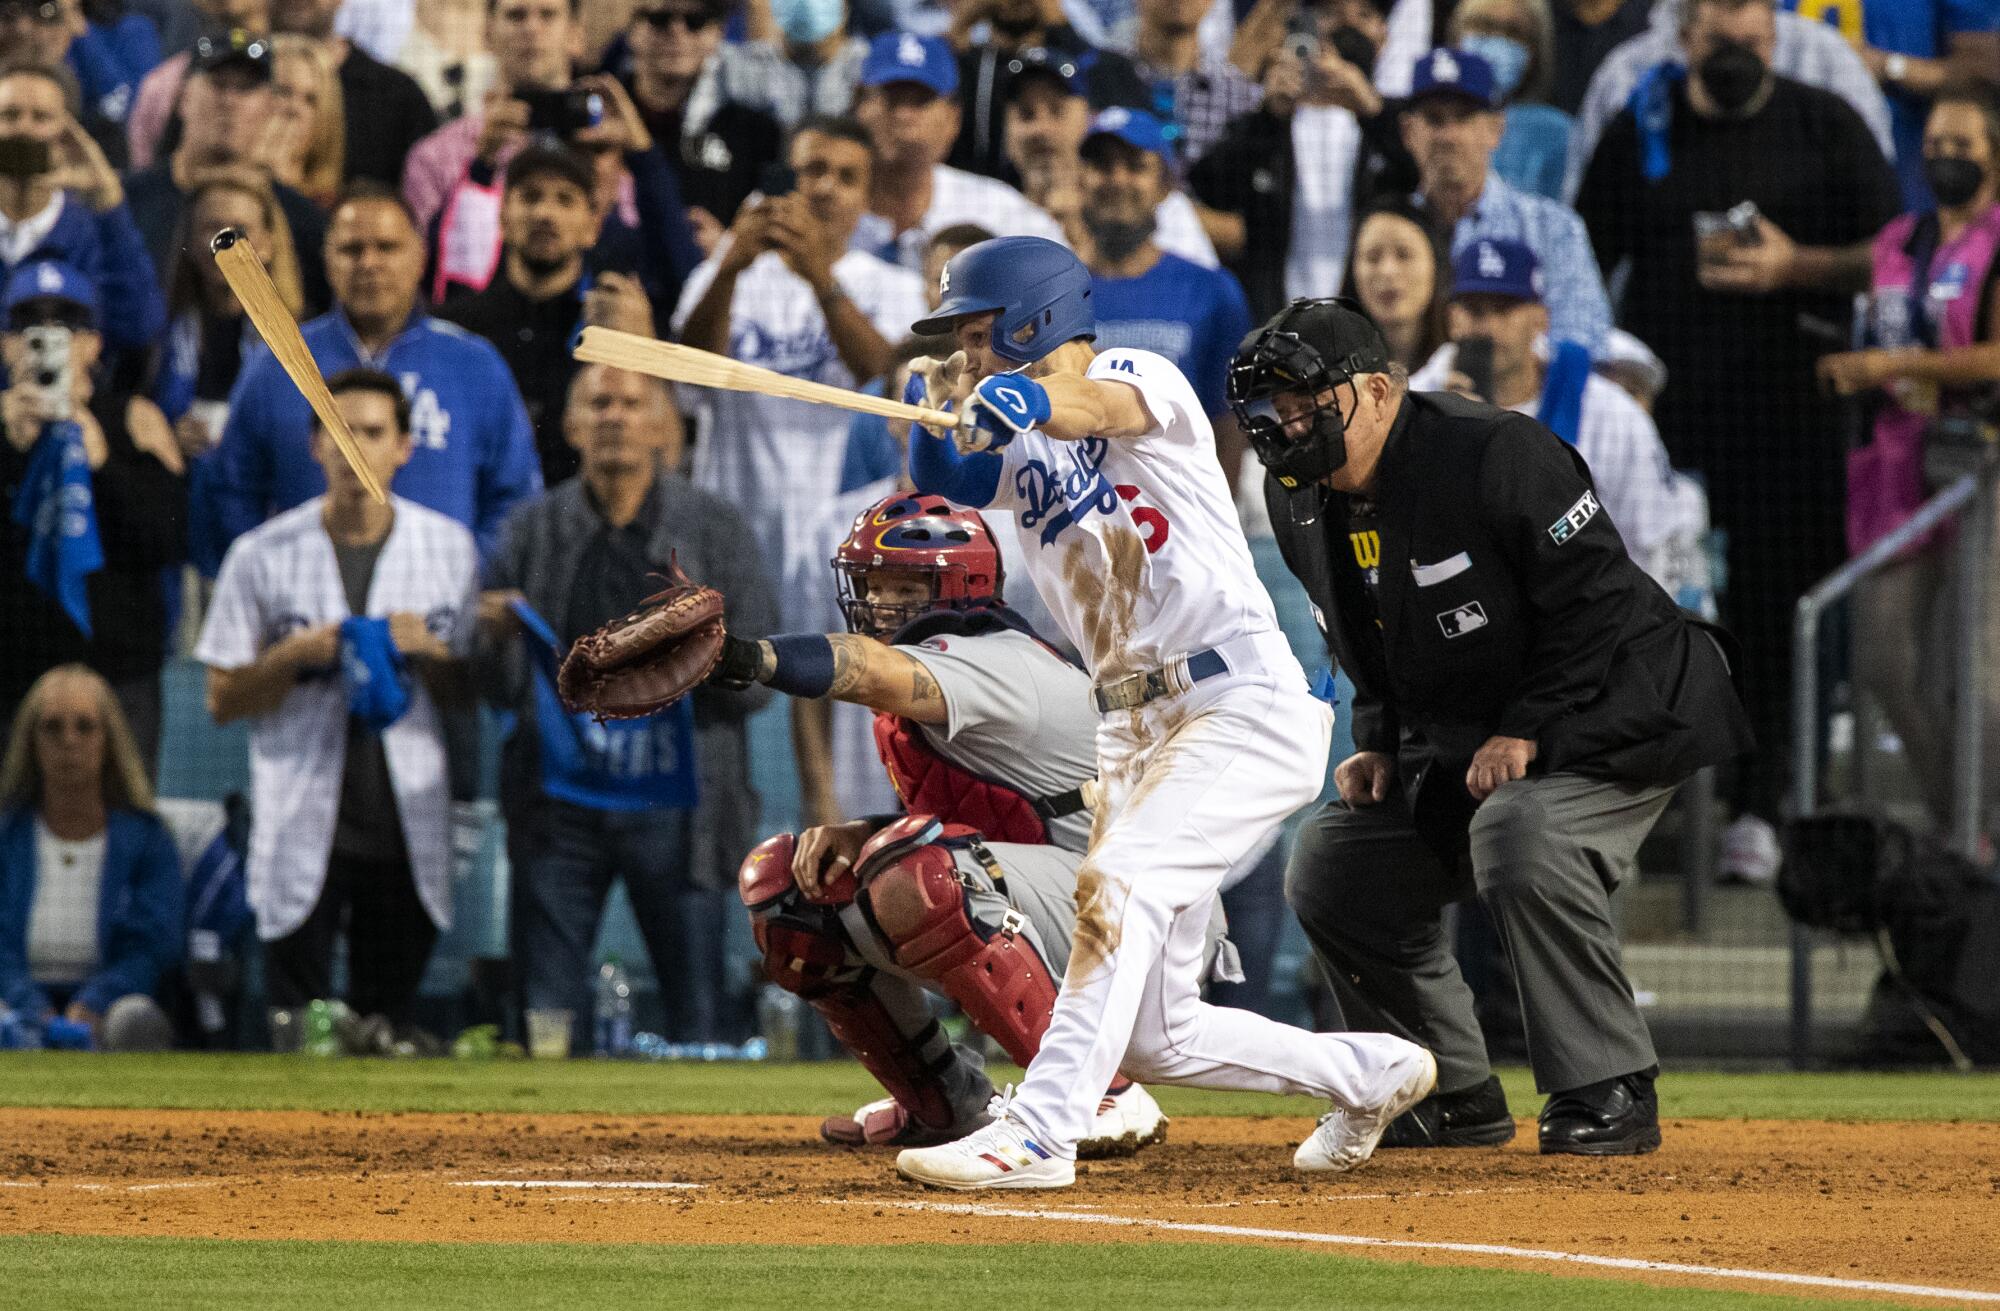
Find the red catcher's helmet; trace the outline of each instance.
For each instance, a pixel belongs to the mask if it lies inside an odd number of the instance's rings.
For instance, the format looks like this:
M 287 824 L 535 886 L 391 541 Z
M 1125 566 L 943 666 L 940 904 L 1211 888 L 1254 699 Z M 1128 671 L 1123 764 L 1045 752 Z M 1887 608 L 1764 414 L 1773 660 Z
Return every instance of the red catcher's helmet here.
M 925 613 L 938 609 L 969 609 L 1001 602 L 1002 566 L 998 549 L 986 524 L 976 511 L 960 508 L 939 496 L 897 493 L 873 505 L 857 517 L 849 534 L 830 561 L 837 575 L 841 609 L 851 632 L 884 638 Z M 877 570 L 929 576 L 929 599 L 920 601 L 879 601 L 869 597 L 869 576 Z

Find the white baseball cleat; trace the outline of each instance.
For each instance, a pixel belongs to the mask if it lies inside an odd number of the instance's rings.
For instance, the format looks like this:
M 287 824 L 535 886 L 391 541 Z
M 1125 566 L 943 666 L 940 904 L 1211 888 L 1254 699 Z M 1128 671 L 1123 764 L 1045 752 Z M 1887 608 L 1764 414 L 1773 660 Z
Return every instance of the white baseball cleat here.
M 1006 1114 L 1013 1091 L 1011 1087 L 990 1108 L 995 1118 L 991 1124 L 957 1141 L 933 1147 L 905 1149 L 898 1154 L 897 1171 L 900 1177 L 932 1187 L 958 1191 L 981 1189 L 1051 1189 L 1071 1186 L 1075 1179 L 1074 1161 L 1061 1158 L 1040 1144 L 1026 1126 Z
M 1336 1173 L 1351 1171 L 1369 1159 L 1389 1124 L 1432 1092 L 1437 1082 L 1436 1060 L 1427 1049 L 1413 1046 L 1413 1055 L 1392 1067 L 1388 1075 L 1395 1080 L 1384 1100 L 1370 1107 L 1336 1110 L 1321 1118 L 1315 1130 L 1296 1150 L 1293 1165 L 1300 1171 Z
M 1145 1147 L 1166 1141 L 1168 1118 L 1148 1091 L 1138 1083 L 1131 1083 L 1116 1094 L 1107 1094 L 1100 1102 L 1090 1134 L 1077 1145 L 1077 1158 L 1085 1160 L 1132 1156 Z

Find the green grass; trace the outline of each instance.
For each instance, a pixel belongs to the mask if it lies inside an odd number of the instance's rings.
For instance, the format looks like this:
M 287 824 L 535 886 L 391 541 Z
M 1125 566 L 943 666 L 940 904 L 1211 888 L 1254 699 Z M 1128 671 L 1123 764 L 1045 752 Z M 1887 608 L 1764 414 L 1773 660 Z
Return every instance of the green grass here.
M 371 1111 L 820 1114 L 850 1108 L 881 1094 L 863 1070 L 849 1062 L 789 1065 L 328 1060 L 260 1055 L 111 1056 L 68 1053 L 0 1053 L 0 1106 Z M 2000 1121 L 2000 1074 L 1758 1074 L 1674 1073 L 1662 1082 L 1662 1111 L 1670 1117 Z M 1166 1089 L 1158 1093 L 1169 1114 L 1305 1115 L 1317 1113 L 1310 1099 Z M 1532 1114 L 1541 1104 L 1525 1071 L 1502 1072 L 1516 1114 Z M 996 1083 L 1018 1076 L 1016 1071 L 996 1069 Z
M 247 1304 L 314 1307 L 431 1308 L 672 1306 L 827 1311 L 937 1311 L 941 1307 L 1003 1306 L 1009 1311 L 1072 1311 L 1077 1307 L 1236 1308 L 1251 1311 L 1475 1307 L 1482 1311 L 1555 1311 L 1614 1305 L 1622 1311 L 1787 1311 L 1868 1304 L 1684 1287 L 1670 1288 L 1532 1272 L 1408 1265 L 1298 1249 L 1162 1242 L 1090 1246 L 1066 1244 L 886 1247 L 518 1245 L 189 1240 L 39 1236 L 0 1238 L 0 1284 L 24 1295 L 20 1307 L 128 1308 L 139 1288 L 149 1309 Z

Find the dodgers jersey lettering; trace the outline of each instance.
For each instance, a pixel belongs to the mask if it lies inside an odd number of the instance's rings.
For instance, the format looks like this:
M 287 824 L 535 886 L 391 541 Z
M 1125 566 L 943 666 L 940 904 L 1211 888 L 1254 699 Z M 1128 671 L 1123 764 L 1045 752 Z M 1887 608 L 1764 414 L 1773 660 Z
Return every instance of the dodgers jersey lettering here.
M 1256 573 L 1215 450 L 1212 427 L 1191 385 L 1168 360 L 1150 351 L 1117 348 L 1098 355 L 1085 376 L 1137 389 L 1156 426 L 1138 439 L 1059 441 L 1033 429 L 1007 445 L 995 507 L 1014 511 L 1019 553 L 1053 615 L 1099 681 L 1159 667 L 1177 655 L 1195 652 L 1251 634 L 1277 631 L 1274 608 Z

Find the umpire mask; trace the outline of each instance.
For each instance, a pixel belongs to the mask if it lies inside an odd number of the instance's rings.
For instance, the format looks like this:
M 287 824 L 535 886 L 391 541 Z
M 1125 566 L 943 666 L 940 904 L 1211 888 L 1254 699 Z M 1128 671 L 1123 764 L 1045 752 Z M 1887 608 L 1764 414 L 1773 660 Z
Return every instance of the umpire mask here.
M 1347 458 L 1346 426 L 1359 398 L 1353 381 L 1357 374 L 1388 371 L 1387 349 L 1374 325 L 1349 301 L 1332 299 L 1298 299 L 1242 341 L 1227 378 L 1227 399 L 1258 459 L 1286 489 L 1295 489 L 1315 483 L 1344 466 Z M 1302 434 L 1290 435 L 1275 398 L 1286 393 L 1300 393 L 1311 401 L 1310 425 Z M 1339 392 L 1343 386 L 1348 390 L 1344 407 Z

